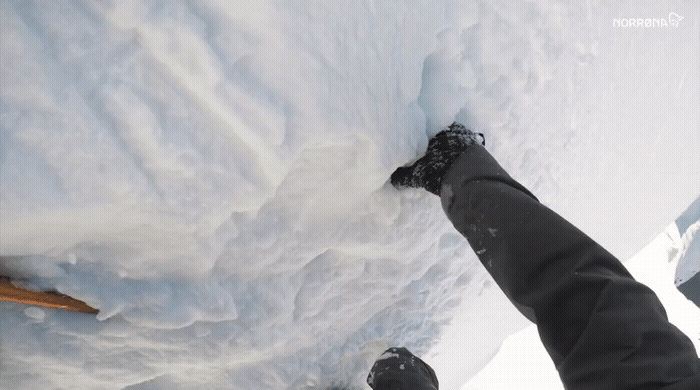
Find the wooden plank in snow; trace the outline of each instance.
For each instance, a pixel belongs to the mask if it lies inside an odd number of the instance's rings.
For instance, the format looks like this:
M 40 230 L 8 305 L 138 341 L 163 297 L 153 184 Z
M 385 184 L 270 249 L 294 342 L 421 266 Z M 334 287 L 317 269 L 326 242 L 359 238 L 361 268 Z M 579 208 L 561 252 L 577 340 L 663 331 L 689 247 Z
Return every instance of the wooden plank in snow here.
M 89 306 L 84 302 L 54 291 L 41 292 L 28 290 L 15 286 L 9 277 L 0 276 L 0 300 L 16 302 L 24 304 L 75 311 L 86 313 L 96 314 L 100 311 Z

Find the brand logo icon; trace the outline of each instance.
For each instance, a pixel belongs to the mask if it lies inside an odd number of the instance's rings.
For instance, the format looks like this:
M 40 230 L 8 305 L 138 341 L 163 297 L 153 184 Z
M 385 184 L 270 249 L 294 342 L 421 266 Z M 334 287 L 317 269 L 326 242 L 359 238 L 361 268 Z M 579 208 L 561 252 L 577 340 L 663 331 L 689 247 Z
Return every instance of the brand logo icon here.
M 679 15 L 674 12 L 670 12 L 668 17 L 670 25 L 676 28 L 679 27 L 679 22 L 684 19 L 684 17 Z
M 613 19 L 613 27 L 632 28 L 670 28 L 668 27 L 679 28 L 680 22 L 684 17 L 674 12 L 670 12 L 667 19 L 665 18 L 617 18 Z

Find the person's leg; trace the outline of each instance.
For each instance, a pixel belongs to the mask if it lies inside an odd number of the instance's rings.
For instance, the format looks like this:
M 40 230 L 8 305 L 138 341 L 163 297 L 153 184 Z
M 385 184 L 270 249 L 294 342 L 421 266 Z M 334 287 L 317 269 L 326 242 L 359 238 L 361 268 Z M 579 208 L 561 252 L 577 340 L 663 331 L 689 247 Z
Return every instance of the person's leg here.
M 367 383 L 375 390 L 438 390 L 439 386 L 437 378 L 432 368 L 422 360 L 413 354 L 406 348 L 389 348 L 376 360 L 367 378 Z

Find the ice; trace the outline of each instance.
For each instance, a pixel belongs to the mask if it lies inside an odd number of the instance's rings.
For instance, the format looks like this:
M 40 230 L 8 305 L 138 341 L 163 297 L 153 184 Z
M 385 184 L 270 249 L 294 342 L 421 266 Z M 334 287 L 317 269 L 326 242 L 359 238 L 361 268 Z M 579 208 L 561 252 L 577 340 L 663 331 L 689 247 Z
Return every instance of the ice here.
M 221 0 L 161 1 L 4 1 L 0 2 L 0 273 L 21 279 L 29 288 L 56 289 L 101 310 L 97 317 L 43 308 L 43 321 L 22 305 L 0 302 L 0 388 L 221 388 L 246 389 L 361 388 L 373 360 L 389 346 L 405 346 L 434 366 L 445 388 L 457 388 L 486 364 L 506 337 L 526 325 L 493 284 L 471 249 L 445 218 L 437 198 L 421 190 L 396 191 L 386 182 L 393 170 L 423 153 L 430 137 L 455 119 L 486 135 L 487 147 L 507 170 L 543 200 L 624 259 L 635 252 L 697 196 L 697 170 L 680 168 L 697 166 L 697 33 L 697 4 L 683 3 L 672 11 L 683 17 L 676 28 L 663 31 L 612 30 L 612 17 L 670 11 L 650 0 L 642 4 L 490 1 L 230 2 Z M 469 349 L 469 356 L 445 353 Z

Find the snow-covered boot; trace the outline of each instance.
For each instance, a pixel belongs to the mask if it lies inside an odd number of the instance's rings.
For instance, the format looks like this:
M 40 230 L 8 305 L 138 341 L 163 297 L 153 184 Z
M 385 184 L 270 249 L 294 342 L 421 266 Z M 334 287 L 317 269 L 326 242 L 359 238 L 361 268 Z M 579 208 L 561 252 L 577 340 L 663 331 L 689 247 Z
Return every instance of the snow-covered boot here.
M 375 390 L 439 390 L 439 385 L 438 380 L 433 369 L 419 358 L 411 353 L 407 348 L 389 348 L 376 360 L 367 378 L 367 383 Z
M 399 167 L 391 176 L 391 183 L 398 189 L 406 187 L 424 188 L 430 192 L 439 196 L 442 179 L 455 160 L 471 145 L 479 143 L 484 144 L 483 134 L 478 134 L 467 129 L 461 124 L 455 122 L 448 128 L 435 135 L 430 141 L 425 155 L 408 167 Z M 481 143 L 477 136 L 481 136 Z

